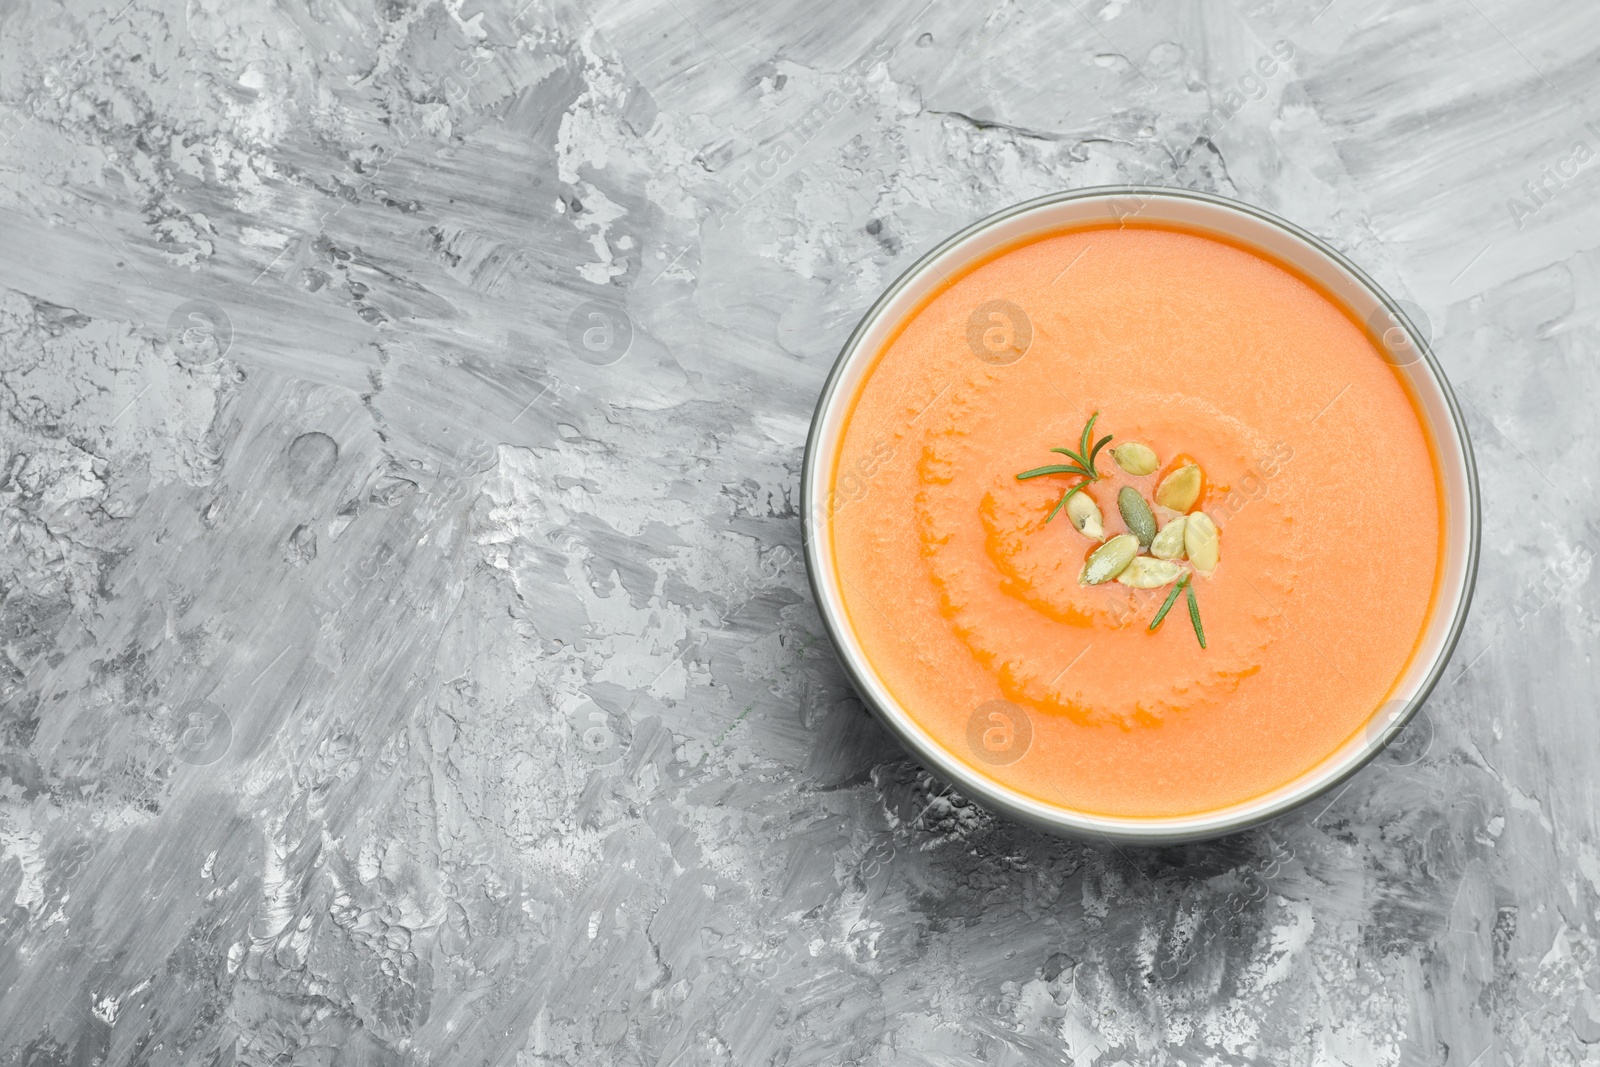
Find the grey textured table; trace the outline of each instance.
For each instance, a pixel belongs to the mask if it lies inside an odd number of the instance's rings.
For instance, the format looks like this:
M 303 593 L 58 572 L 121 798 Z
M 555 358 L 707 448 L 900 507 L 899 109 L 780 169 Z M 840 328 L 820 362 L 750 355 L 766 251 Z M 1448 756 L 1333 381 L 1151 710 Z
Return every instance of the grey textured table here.
M 1599 20 L 1589 4 L 1498 0 L 1211 2 L 648 4 L 39 0 L 0 13 L 0 377 L 5 501 L 0 730 L 0 1064 L 1600 1064 L 1594 560 L 1600 140 Z M 1330 239 L 1423 312 L 1470 421 L 1486 496 L 1485 548 L 1473 619 L 1443 684 L 1399 744 L 1336 795 L 1265 829 L 1204 846 L 1121 852 L 1059 842 L 993 819 L 911 765 L 853 699 L 821 631 L 799 558 L 798 469 L 813 399 L 845 334 L 880 289 L 940 237 L 997 208 L 1049 190 L 1120 181 L 1189 185 L 1263 205 Z

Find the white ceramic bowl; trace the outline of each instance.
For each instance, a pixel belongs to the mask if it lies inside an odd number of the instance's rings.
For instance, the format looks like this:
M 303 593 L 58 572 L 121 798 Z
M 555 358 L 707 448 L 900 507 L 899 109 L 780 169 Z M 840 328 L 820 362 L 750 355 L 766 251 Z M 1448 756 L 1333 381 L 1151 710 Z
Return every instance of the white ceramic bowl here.
M 802 478 L 807 566 L 819 609 L 843 665 L 866 702 L 913 755 L 968 796 L 992 810 L 1049 831 L 1080 838 L 1137 844 L 1159 844 L 1215 837 L 1263 822 L 1326 792 L 1354 774 L 1404 728 L 1436 684 L 1456 644 L 1467 615 L 1476 573 L 1480 534 L 1479 491 L 1469 439 L 1451 389 L 1425 338 L 1399 305 L 1355 265 L 1320 239 L 1261 209 L 1213 195 L 1178 189 L 1121 186 L 1091 188 L 1049 195 L 1001 211 L 948 238 L 909 269 L 875 302 L 847 341 L 823 389 L 811 426 Z M 1176 817 L 1126 818 L 1095 815 L 1052 805 L 1009 788 L 949 753 L 911 717 L 873 670 L 849 623 L 838 586 L 827 507 L 831 477 L 850 404 L 875 355 L 895 327 L 947 278 L 961 276 L 974 261 L 1029 237 L 1073 228 L 1126 224 L 1129 220 L 1213 233 L 1256 250 L 1316 281 L 1369 328 L 1379 348 L 1411 386 L 1442 471 L 1446 549 L 1438 597 L 1416 654 L 1385 704 L 1375 709 L 1367 727 L 1302 776 L 1262 796 L 1216 811 Z

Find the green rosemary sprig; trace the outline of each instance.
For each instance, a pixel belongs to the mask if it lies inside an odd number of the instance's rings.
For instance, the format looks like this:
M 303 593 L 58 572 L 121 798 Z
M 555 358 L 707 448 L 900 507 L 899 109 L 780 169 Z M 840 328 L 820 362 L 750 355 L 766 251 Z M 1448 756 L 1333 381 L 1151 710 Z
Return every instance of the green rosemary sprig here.
M 1207 645 L 1204 631 L 1201 621 L 1197 602 L 1192 584 L 1188 584 L 1187 589 L 1187 604 L 1192 624 L 1201 648 L 1205 649 Z
M 1172 588 L 1158 612 L 1152 620 L 1147 629 L 1153 632 L 1158 628 L 1184 589 L 1189 583 L 1190 575 L 1184 575 Z
M 1025 471 L 1016 475 L 1017 480 L 1025 480 L 1041 476 L 1056 474 L 1067 474 L 1082 478 L 1082 482 L 1066 490 L 1045 521 L 1050 522 L 1073 495 L 1082 490 L 1099 477 L 1095 462 L 1099 453 L 1114 436 L 1108 434 L 1090 447 L 1093 428 L 1098 416 L 1097 410 L 1090 416 L 1080 436 L 1079 449 L 1075 451 L 1059 447 L 1050 450 L 1066 456 L 1074 462 L 1070 464 L 1052 464 Z

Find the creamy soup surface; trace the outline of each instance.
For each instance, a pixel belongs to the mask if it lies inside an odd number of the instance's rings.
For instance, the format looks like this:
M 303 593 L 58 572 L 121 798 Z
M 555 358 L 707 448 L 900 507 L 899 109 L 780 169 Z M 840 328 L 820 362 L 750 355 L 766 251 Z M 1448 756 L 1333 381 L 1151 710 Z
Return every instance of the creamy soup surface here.
M 1422 423 L 1403 384 L 1360 325 L 1310 284 L 1264 257 L 1201 234 L 1152 227 L 1071 231 L 1013 248 L 954 281 L 915 312 L 882 351 L 854 399 L 833 481 L 829 518 L 846 613 L 876 673 L 910 715 L 958 760 L 1041 801 L 1086 813 L 1138 817 L 1195 814 L 1237 804 L 1287 783 L 1322 761 L 1373 716 L 1412 657 L 1431 608 L 1439 570 L 1442 513 L 1435 462 Z M 1132 530 L 1119 507 L 1126 486 L 1150 507 L 1158 526 L 1199 511 L 1215 525 L 1216 560 L 1176 560 L 1188 581 L 1155 631 L 1149 625 L 1178 583 L 1139 589 L 1118 580 L 1084 585 L 1085 562 L 1100 545 Z M 1094 460 L 1096 480 L 1056 473 L 1018 480 L 1018 473 L 1070 460 L 1092 415 L 1094 440 L 1113 435 Z M 1190 462 L 1203 472 L 1201 493 L 1190 508 L 1157 508 L 1156 495 L 1169 475 Z M 1065 492 L 1083 481 L 1101 524 L 1081 531 L 1065 507 L 1046 522 Z M 1148 475 L 1123 470 L 1112 449 L 1144 444 L 1158 463 Z M 1202 649 L 1188 606 L 1190 588 L 1207 644 Z M 1164 573 L 1146 549 L 1138 573 Z

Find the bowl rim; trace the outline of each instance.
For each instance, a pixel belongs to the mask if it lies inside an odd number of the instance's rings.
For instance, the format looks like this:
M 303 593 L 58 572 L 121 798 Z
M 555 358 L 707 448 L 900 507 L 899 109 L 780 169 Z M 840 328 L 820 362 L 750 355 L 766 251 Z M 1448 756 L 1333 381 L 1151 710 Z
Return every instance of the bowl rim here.
M 801 478 L 802 539 L 810 585 L 817 608 L 841 664 L 861 699 L 913 757 L 983 806 L 1015 820 L 1058 835 L 1113 844 L 1157 845 L 1211 839 L 1254 827 L 1300 807 L 1348 781 L 1378 755 L 1426 703 L 1451 660 L 1465 626 L 1474 597 L 1481 542 L 1481 499 L 1471 438 L 1452 387 L 1430 345 L 1399 304 L 1380 284 L 1326 240 L 1263 208 L 1212 193 L 1161 185 L 1115 184 L 1064 190 L 1025 200 L 984 217 L 946 237 L 905 269 L 864 313 L 842 347 L 821 389 L 807 438 Z M 1251 809 L 1247 799 L 1213 814 L 1140 817 L 1101 816 L 1037 800 L 987 777 L 943 749 L 902 707 L 884 708 L 872 697 L 871 668 L 843 618 L 839 618 L 822 585 L 817 530 L 819 491 L 825 500 L 829 472 L 818 469 L 822 431 L 848 369 L 862 356 L 860 344 L 887 307 L 943 255 L 969 239 L 1018 216 L 1071 201 L 1126 198 L 1190 200 L 1250 216 L 1297 239 L 1347 273 L 1406 328 L 1450 414 L 1450 428 L 1459 447 L 1468 500 L 1466 548 L 1457 605 L 1435 657 L 1403 709 L 1376 735 L 1369 732 L 1362 747 L 1322 782 Z M 1280 792 L 1317 773 L 1319 763 L 1270 793 Z

